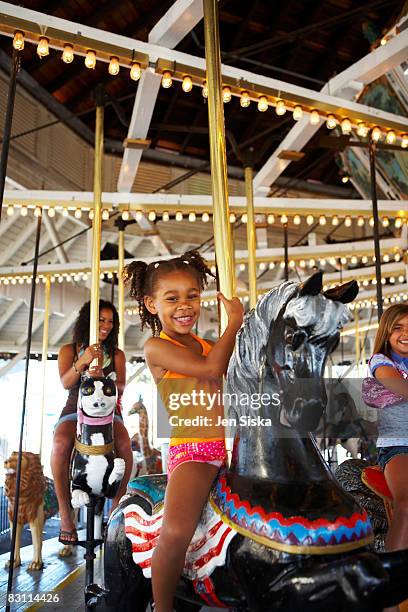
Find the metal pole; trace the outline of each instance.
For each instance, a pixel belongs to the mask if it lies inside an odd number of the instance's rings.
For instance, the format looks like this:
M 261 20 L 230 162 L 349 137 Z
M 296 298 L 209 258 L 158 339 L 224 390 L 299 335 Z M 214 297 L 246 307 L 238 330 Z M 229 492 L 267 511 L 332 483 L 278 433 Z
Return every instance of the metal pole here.
M 372 206 L 374 225 L 374 249 L 376 261 L 375 262 L 376 275 L 377 311 L 378 321 L 379 321 L 383 312 L 383 303 L 381 277 L 381 259 L 380 248 L 379 223 L 376 183 L 376 170 L 375 166 L 376 146 L 374 142 L 370 141 L 369 148 L 370 169 L 371 187 Z
M 42 391 L 41 411 L 40 416 L 40 442 L 39 451 L 40 459 L 42 454 L 43 434 L 43 427 L 45 407 L 46 389 L 46 381 L 47 359 L 48 354 L 49 332 L 50 297 L 51 285 L 50 276 L 47 275 L 45 280 L 44 293 L 44 317 L 43 332 L 42 355 L 43 382 Z
M 249 288 L 250 308 L 254 308 L 257 302 L 256 281 L 256 237 L 253 194 L 253 171 L 252 167 L 247 165 L 244 169 L 247 212 L 247 238 L 248 260 L 248 272 Z
M 285 281 L 288 281 L 289 277 L 289 269 L 288 248 L 288 224 L 284 222 L 283 226 L 284 232 L 284 261 L 285 267 L 284 269 Z
M 13 48 L 10 76 L 6 110 L 4 122 L 2 148 L 0 162 L 0 222 L 3 203 L 7 164 L 13 115 L 16 87 L 16 83 L 17 75 L 20 69 L 20 65 L 21 51 L 17 50 Z
M 120 349 L 124 351 L 125 345 L 125 332 L 124 325 L 125 297 L 123 273 L 125 257 L 125 230 L 126 224 L 123 222 L 118 224 L 119 231 L 118 248 L 118 303 L 119 325 L 119 331 L 118 344 Z
M 6 601 L 6 612 L 10 612 L 11 608 L 9 597 L 12 592 L 12 586 L 13 578 L 17 523 L 20 493 L 21 470 L 22 454 L 22 449 L 25 419 L 29 362 L 30 362 L 31 341 L 34 306 L 38 260 L 39 246 L 41 230 L 41 214 L 37 220 L 37 224 L 33 270 L 29 311 L 26 354 L 25 374 L 23 396 L 23 403 L 21 417 L 18 459 L 16 470 L 16 488 L 14 509 L 13 516 L 13 524 L 10 555 Z
M 235 273 L 233 263 L 231 232 L 229 218 L 226 149 L 222 92 L 218 13 L 218 5 L 217 0 L 203 0 L 204 18 L 205 49 L 208 89 L 208 103 L 210 154 L 212 183 L 214 238 L 220 286 L 220 290 L 228 299 L 233 296 L 235 289 Z M 227 317 L 223 308 L 221 314 L 221 330 L 223 331 L 227 324 Z
M 92 249 L 91 272 L 91 295 L 90 318 L 90 344 L 94 344 L 99 342 L 99 296 L 100 274 L 100 254 L 101 234 L 102 180 L 103 146 L 103 127 L 104 117 L 103 98 L 104 94 L 102 85 L 98 85 L 96 89 L 96 114 L 95 137 L 94 168 L 94 215 L 92 223 Z

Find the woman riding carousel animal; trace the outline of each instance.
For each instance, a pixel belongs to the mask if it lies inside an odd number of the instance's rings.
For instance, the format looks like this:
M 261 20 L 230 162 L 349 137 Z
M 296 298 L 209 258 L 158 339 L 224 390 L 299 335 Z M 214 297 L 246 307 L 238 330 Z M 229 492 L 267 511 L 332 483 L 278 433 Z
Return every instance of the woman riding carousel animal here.
M 125 355 L 118 347 L 119 316 L 113 304 L 104 300 L 99 301 L 99 343 L 89 346 L 90 312 L 90 302 L 85 303 L 80 310 L 73 331 L 73 342 L 62 347 L 59 352 L 58 358 L 59 374 L 64 388 L 69 390 L 67 401 L 55 428 L 51 464 L 61 519 L 60 542 L 64 544 L 75 544 L 78 540 L 70 498 L 69 467 L 77 429 L 77 410 L 78 396 L 81 383 L 81 377 L 86 371 L 91 378 L 108 377 L 113 371 L 116 375 L 116 385 L 118 392 L 118 397 L 113 424 L 116 455 L 124 459 L 126 467 L 124 476 L 112 504 L 113 510 L 125 491 L 132 467 L 133 460 L 128 433 L 124 425 L 121 410 L 121 399 L 126 381 L 126 368 Z M 98 365 L 90 367 L 94 360 L 98 360 Z

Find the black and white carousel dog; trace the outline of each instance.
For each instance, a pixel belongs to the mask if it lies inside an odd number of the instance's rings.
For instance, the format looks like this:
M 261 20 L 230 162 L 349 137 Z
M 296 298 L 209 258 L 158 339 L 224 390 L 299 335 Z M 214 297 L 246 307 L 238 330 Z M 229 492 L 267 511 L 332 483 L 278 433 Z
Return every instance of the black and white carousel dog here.
M 71 480 L 72 492 L 71 501 L 73 508 L 79 508 L 89 503 L 92 495 L 96 499 L 97 505 L 96 515 L 102 517 L 102 512 L 104 497 L 113 498 L 116 494 L 125 471 L 125 462 L 122 458 L 114 457 L 113 423 L 117 398 L 117 389 L 115 383 L 116 375 L 112 372 L 107 378 L 92 378 L 85 375 L 82 379 L 79 391 L 78 406 L 78 428 L 74 451 L 71 464 Z

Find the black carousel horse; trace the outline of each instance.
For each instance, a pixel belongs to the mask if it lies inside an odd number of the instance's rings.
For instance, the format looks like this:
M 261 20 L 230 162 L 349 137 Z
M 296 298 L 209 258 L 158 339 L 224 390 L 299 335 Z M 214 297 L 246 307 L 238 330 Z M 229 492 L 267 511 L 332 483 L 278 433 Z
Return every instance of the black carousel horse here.
M 350 318 L 345 304 L 356 297 L 358 289 L 355 281 L 322 294 L 322 275 L 318 272 L 302 285 L 286 282 L 266 294 L 248 316 L 237 338 L 236 348 L 228 370 L 226 391 L 233 401 L 232 412 L 237 424 L 230 468 L 220 472 L 187 553 L 185 569 L 177 590 L 175 610 L 194 611 L 205 605 L 263 612 L 271 610 L 297 612 L 377 611 L 408 596 L 408 551 L 379 556 L 367 548 L 373 536 L 369 519 L 353 498 L 341 488 L 326 465 L 310 432 L 316 428 L 326 406 L 326 394 L 322 376 L 327 356 L 337 345 L 340 327 Z M 159 534 L 166 483 L 166 475 L 140 477 L 130 483 L 127 498 L 121 502 L 108 524 L 104 560 L 105 577 L 104 606 L 109 610 L 143 612 L 151 599 L 150 560 Z M 250 395 L 266 400 L 254 414 L 241 399 Z M 95 605 L 100 602 L 95 588 Z

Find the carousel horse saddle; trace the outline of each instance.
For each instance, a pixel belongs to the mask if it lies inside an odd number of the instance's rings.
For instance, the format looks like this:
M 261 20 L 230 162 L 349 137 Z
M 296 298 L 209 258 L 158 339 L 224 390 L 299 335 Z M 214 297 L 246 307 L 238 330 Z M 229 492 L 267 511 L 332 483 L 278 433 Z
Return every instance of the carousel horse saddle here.
M 325 512 L 325 495 L 329 499 L 329 494 L 322 491 L 302 490 L 302 487 L 288 487 L 288 484 L 272 483 L 266 480 L 247 478 L 234 474 L 223 472 L 214 484 L 210 498 L 210 504 L 223 521 L 243 535 L 257 542 L 280 551 L 298 554 L 319 554 L 338 553 L 363 547 L 372 541 L 372 529 L 367 513 L 356 505 L 343 514 L 339 511 L 347 508 L 339 504 L 337 511 Z M 306 506 L 309 500 L 314 497 L 320 497 L 320 501 L 311 512 Z
M 388 486 L 383 472 L 380 466 L 368 466 L 363 469 L 361 473 L 361 479 L 364 484 L 379 497 L 383 500 L 387 516 L 389 522 L 392 516 L 392 506 L 393 498 Z
M 125 533 L 132 545 L 132 556 L 134 561 L 142 570 L 146 578 L 151 578 L 151 559 L 159 538 L 164 508 L 164 498 L 167 481 L 167 475 L 147 475 L 133 479 L 128 485 L 127 496 L 128 505 L 124 508 Z M 208 502 L 204 509 L 195 533 L 186 554 L 186 562 L 183 575 L 193 581 L 197 593 L 209 593 L 208 586 L 210 582 L 209 577 L 216 567 L 224 565 L 228 546 L 237 531 L 222 521 Z

